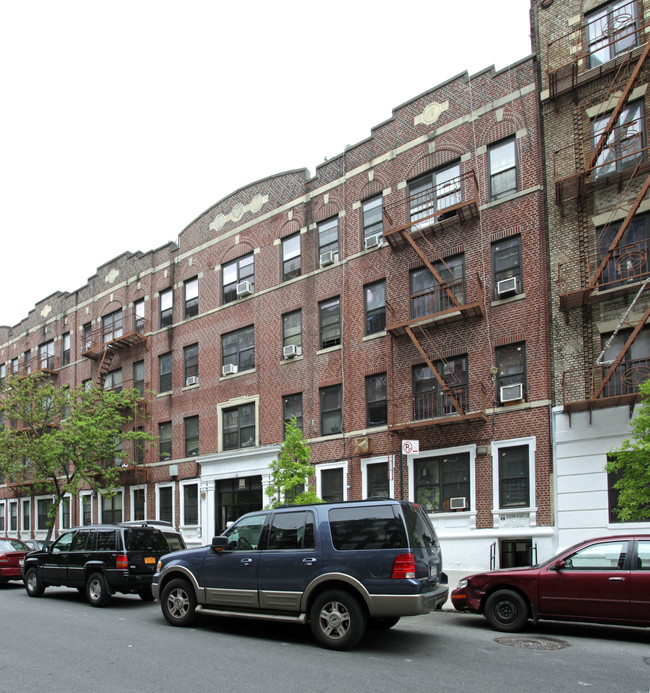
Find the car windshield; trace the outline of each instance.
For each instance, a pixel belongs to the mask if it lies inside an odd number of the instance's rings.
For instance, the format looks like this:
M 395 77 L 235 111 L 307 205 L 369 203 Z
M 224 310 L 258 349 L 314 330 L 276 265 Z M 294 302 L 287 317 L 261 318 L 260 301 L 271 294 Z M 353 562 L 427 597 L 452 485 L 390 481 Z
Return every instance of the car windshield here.
M 125 535 L 126 549 L 140 551 L 160 551 L 167 553 L 169 550 L 167 542 L 162 534 L 157 530 L 139 528 L 126 530 Z
M 13 539 L 4 539 L 0 541 L 0 551 L 7 553 L 7 552 L 22 551 L 29 551 L 30 549 L 24 543 L 19 540 Z

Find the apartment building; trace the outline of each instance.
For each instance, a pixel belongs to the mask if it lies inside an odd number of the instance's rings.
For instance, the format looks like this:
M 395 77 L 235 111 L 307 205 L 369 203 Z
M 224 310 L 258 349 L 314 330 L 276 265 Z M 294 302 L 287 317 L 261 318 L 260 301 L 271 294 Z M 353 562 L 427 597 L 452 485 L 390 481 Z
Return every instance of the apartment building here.
M 540 93 L 544 134 L 551 283 L 552 362 L 555 405 L 553 409 L 554 479 L 559 544 L 565 546 L 589 536 L 649 527 L 647 523 L 621 525 L 614 510 L 617 502 L 616 479 L 604 471 L 608 453 L 630 435 L 630 421 L 639 400 L 638 385 L 650 376 L 650 309 L 648 244 L 650 224 L 650 202 L 646 196 L 650 184 L 646 121 L 650 72 L 647 20 L 650 2 L 639 0 L 545 0 L 532 3 L 532 23 L 540 71 Z
M 0 329 L 0 375 L 46 368 L 61 386 L 89 382 L 105 388 L 132 387 L 153 392 L 149 418 L 136 423 L 159 436 L 122 474 L 119 493 L 110 499 L 89 490 L 68 501 L 58 518 L 58 527 L 99 520 L 166 519 L 181 529 L 189 543 L 204 543 L 242 513 L 265 506 L 270 462 L 280 454 L 285 422 L 295 417 L 311 448 L 316 493 L 327 500 L 387 495 L 414 500 L 427 508 L 440 535 L 448 570 L 524 564 L 550 555 L 555 548 L 552 496 L 551 400 L 547 259 L 538 76 L 534 59 L 527 58 L 500 71 L 461 74 L 395 108 L 391 118 L 373 128 L 369 137 L 319 165 L 312 177 L 303 169 L 279 173 L 236 190 L 192 221 L 173 243 L 145 253 L 126 253 L 106 263 L 78 291 L 47 296 L 18 326 Z M 43 536 L 48 499 L 28 484 L 0 487 L 0 519 L 11 534 Z

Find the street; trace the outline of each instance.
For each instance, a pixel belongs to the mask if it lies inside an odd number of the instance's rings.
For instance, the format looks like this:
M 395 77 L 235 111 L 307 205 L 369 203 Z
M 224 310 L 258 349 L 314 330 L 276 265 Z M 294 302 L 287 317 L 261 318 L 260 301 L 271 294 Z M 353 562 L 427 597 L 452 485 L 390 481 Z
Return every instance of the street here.
M 44 691 L 155 692 L 171 690 L 266 691 L 398 691 L 499 692 L 580 691 L 628 693 L 650 692 L 650 630 L 546 622 L 513 636 L 490 630 L 482 617 L 446 611 L 404 619 L 389 632 L 369 632 L 354 651 L 342 653 L 322 649 L 316 645 L 306 627 L 202 616 L 195 628 L 183 629 L 170 627 L 163 618 L 158 602 L 146 603 L 134 595 L 116 595 L 105 609 L 92 608 L 76 590 L 49 587 L 41 599 L 28 598 L 21 582 L 0 586 L 0 609 L 2 614 L 0 692 Z

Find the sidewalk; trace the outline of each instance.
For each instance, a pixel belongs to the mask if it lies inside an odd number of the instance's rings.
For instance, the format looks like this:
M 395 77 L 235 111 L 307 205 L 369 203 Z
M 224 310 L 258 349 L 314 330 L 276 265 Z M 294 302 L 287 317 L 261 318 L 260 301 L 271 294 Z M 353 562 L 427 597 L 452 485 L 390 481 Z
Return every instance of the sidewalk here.
M 452 570 L 450 571 L 444 571 L 448 577 L 449 595 L 451 595 L 451 591 L 456 588 L 459 580 L 464 577 L 471 574 L 476 571 L 467 570 L 467 571 Z M 445 603 L 442 608 L 444 610 L 449 610 L 453 611 L 455 610 L 450 598 L 450 596 Z

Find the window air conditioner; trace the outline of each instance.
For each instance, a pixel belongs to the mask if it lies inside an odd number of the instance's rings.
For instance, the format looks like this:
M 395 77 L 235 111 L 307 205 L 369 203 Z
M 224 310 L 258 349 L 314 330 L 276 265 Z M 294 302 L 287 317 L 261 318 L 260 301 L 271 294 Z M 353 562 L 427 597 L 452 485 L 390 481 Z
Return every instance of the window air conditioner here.
M 454 497 L 449 499 L 449 506 L 451 510 L 464 510 L 467 506 L 467 501 L 466 497 Z
M 382 245 L 383 239 L 383 234 L 379 233 L 381 234 L 376 234 L 369 236 L 365 238 L 364 245 L 365 249 L 368 249 Z
M 301 347 L 296 345 L 290 345 L 283 347 L 283 358 L 288 359 L 301 355 Z
M 504 403 L 516 401 L 523 399 L 523 383 L 517 383 L 500 387 L 500 399 L 501 403 Z
M 253 288 L 250 282 L 244 281 L 237 284 L 236 289 L 236 293 L 238 298 L 248 296 L 253 294 Z
M 335 255 L 334 251 L 328 251 L 321 254 L 320 257 L 320 265 L 325 266 L 333 264 L 335 260 Z
M 497 295 L 500 297 L 509 295 L 517 293 L 518 285 L 517 276 L 513 277 L 502 280 L 497 283 Z
M 189 386 L 198 384 L 198 376 L 188 376 L 186 379 L 186 386 Z
M 236 374 L 238 370 L 237 366 L 233 364 L 225 364 L 222 368 L 222 375 L 225 376 Z

